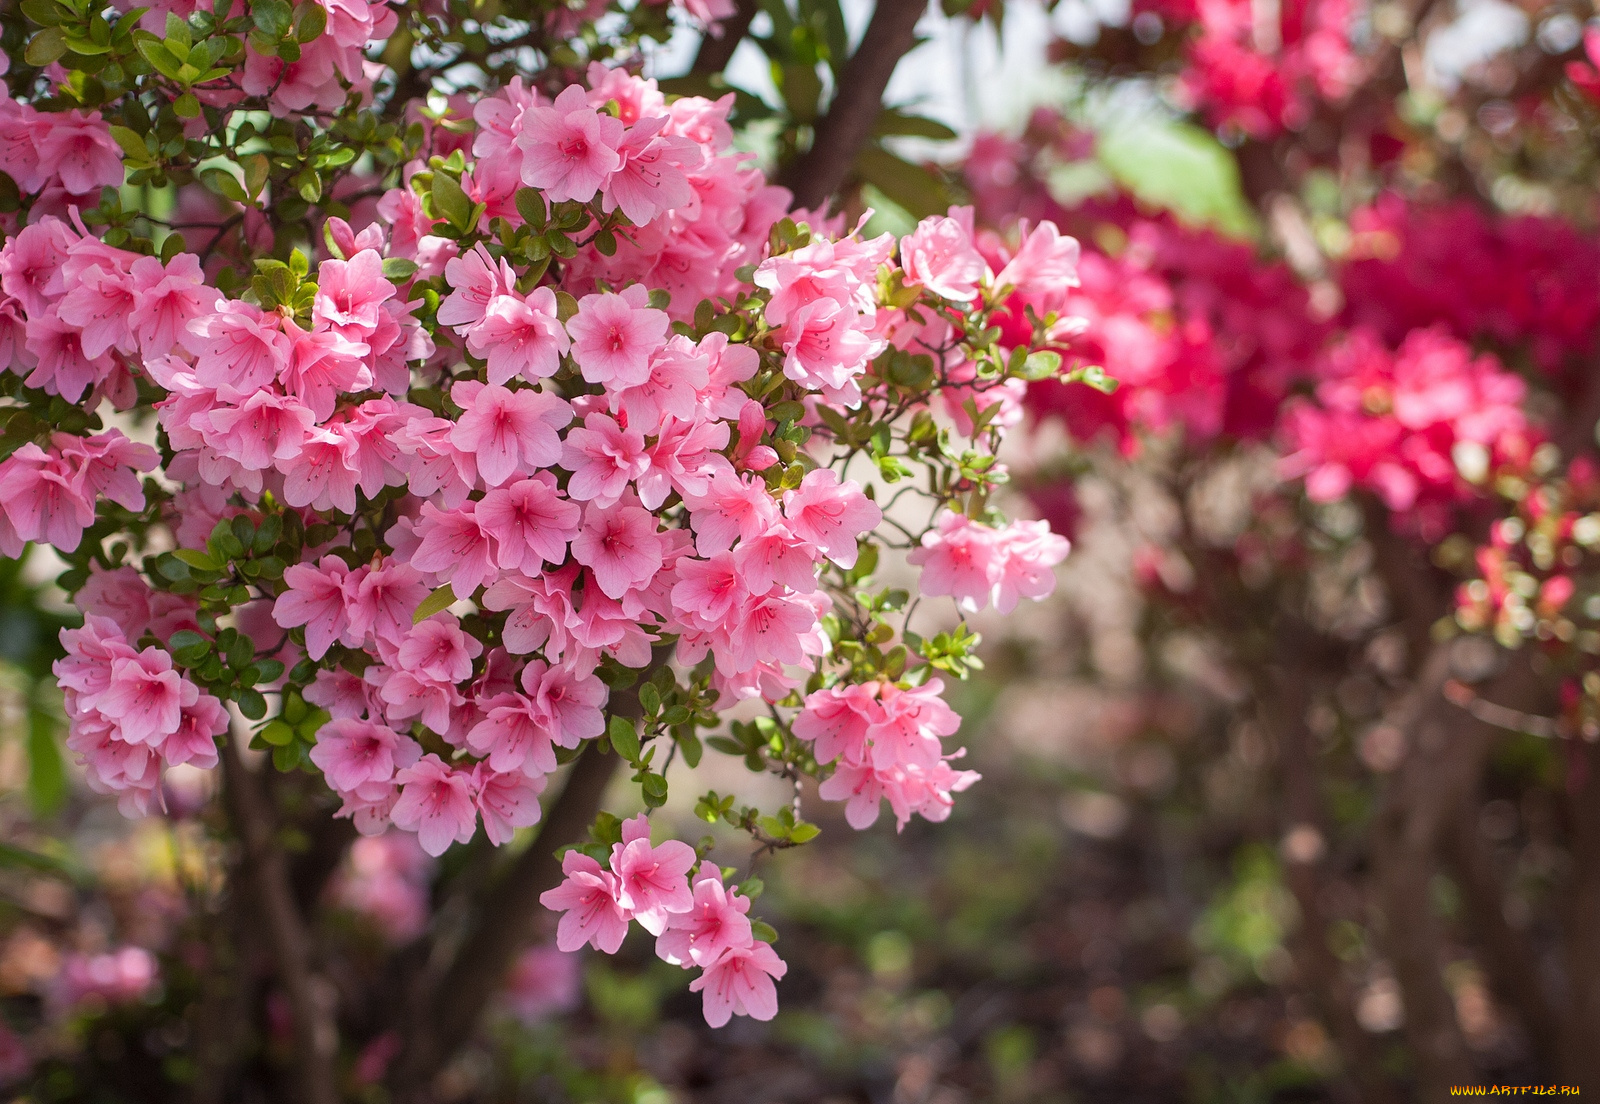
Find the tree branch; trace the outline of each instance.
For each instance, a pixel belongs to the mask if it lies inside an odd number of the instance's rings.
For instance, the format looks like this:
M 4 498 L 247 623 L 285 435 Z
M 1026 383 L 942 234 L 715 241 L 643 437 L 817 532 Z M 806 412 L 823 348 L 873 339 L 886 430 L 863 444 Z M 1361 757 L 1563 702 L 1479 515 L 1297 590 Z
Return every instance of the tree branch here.
M 226 797 L 232 819 L 243 846 L 241 872 L 248 875 L 262 910 L 261 918 L 278 975 L 289 1004 L 297 1057 L 301 1099 L 307 1104 L 338 1104 L 334 1064 L 338 1046 L 332 987 L 312 971 L 310 939 L 296 905 L 285 854 L 274 842 L 273 816 L 259 788 L 258 779 L 246 768 L 238 751 L 242 736 L 232 731 L 220 749 Z
M 898 62 L 915 44 L 915 26 L 926 8 L 926 0 L 878 0 L 862 41 L 843 68 L 836 93 L 825 116 L 817 123 L 812 148 L 797 158 L 784 170 L 780 182 L 792 190 L 796 207 L 819 209 L 845 182 L 857 155 L 870 137 L 882 106 L 882 97 Z
M 702 39 L 690 72 L 697 74 L 709 75 L 722 72 L 730 62 L 735 51 L 748 32 L 754 17 L 758 10 L 757 0 L 737 0 L 735 13 L 718 24 L 719 34 L 713 35 L 709 30 Z

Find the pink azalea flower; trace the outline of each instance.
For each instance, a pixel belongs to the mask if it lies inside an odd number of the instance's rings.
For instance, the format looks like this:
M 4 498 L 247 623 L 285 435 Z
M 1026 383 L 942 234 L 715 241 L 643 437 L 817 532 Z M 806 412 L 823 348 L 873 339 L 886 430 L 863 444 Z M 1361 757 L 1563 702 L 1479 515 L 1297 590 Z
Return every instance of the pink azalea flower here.
M 882 521 L 882 510 L 866 497 L 859 485 L 852 481 L 841 482 L 836 472 L 829 468 L 817 468 L 805 476 L 798 489 L 786 495 L 784 508 L 785 518 L 795 535 L 821 549 L 827 557 L 844 568 L 854 567 L 858 554 L 857 537 L 872 530 Z
M 563 913 L 557 929 L 557 947 L 564 952 L 574 952 L 587 944 L 610 955 L 619 949 L 627 933 L 630 914 L 619 902 L 620 885 L 615 874 L 601 868 L 596 860 L 576 850 L 568 850 L 562 858 L 564 881 L 557 887 L 542 894 L 539 902 L 550 910 Z
M 471 772 L 452 769 L 436 755 L 428 754 L 414 765 L 396 772 L 395 779 L 400 788 L 400 796 L 389 815 L 398 828 L 415 832 L 424 851 L 437 858 L 454 842 L 467 843 L 475 833 L 477 822 L 474 781 Z
M 248 394 L 277 380 L 289 365 L 291 342 L 279 327 L 277 316 L 266 314 L 253 304 L 243 301 L 219 301 L 217 312 L 200 316 L 189 322 L 186 334 L 180 335 L 180 341 L 196 358 L 194 372 L 196 381 L 203 387 L 215 389 L 227 387 L 239 394 Z
M 488 706 L 486 716 L 468 731 L 465 738 L 466 747 L 475 754 L 488 757 L 485 761 L 493 770 L 501 772 L 519 771 L 528 775 L 546 775 L 557 769 L 550 718 L 531 699 L 515 693 L 498 696 L 484 704 Z
M 92 707 L 117 725 L 121 738 L 131 744 L 159 745 L 166 737 L 178 731 L 183 708 L 193 706 L 198 699 L 199 689 L 173 668 L 171 655 L 160 649 L 150 646 L 134 656 L 113 659 L 109 682 L 105 689 L 93 697 Z
M 312 659 L 321 659 L 336 640 L 349 631 L 347 582 L 349 573 L 344 561 L 337 556 L 327 555 L 315 566 L 305 563 L 293 565 L 285 570 L 283 579 L 287 589 L 277 597 L 273 609 L 273 618 L 282 628 L 304 626 L 307 652 Z
M 348 634 L 359 641 L 369 636 L 391 641 L 397 640 L 411 628 L 413 614 L 429 592 L 416 569 L 408 564 L 391 559 L 380 566 L 360 569 L 348 578 L 354 587 L 346 587 L 345 600 L 349 624 Z
M 413 568 L 449 583 L 458 598 L 466 598 L 495 576 L 496 547 L 493 536 L 483 528 L 476 515 L 477 503 L 469 501 L 454 510 L 444 511 L 430 503 L 423 504 L 417 531 L 420 541 L 410 561 Z
M 550 202 L 569 200 L 589 202 L 621 161 L 618 151 L 624 129 L 621 121 L 590 109 L 584 90 L 575 84 L 564 89 L 551 106 L 530 106 L 523 111 L 524 126 L 516 141 L 523 153 L 522 182 L 541 190 Z
M 620 293 L 602 293 L 587 295 L 580 300 L 578 313 L 566 324 L 573 341 L 572 351 L 585 381 L 613 388 L 637 386 L 649 380 L 651 354 L 666 342 L 670 319 L 664 311 L 650 307 L 648 291 L 642 284 L 631 284 Z
M 809 389 L 846 388 L 864 371 L 868 361 L 881 349 L 881 344 L 856 325 L 858 316 L 854 310 L 829 297 L 805 304 L 791 314 L 782 329 L 782 347 L 785 354 L 784 375 Z
M 355 514 L 358 505 L 357 492 L 360 474 L 357 456 L 358 442 L 345 423 L 335 423 L 313 429 L 305 437 L 298 452 L 291 459 L 278 461 L 275 466 L 284 474 L 283 497 L 287 504 L 298 507 L 309 506 L 320 511 L 336 510 L 348 514 Z
M 687 878 L 696 861 L 695 849 L 680 841 L 670 840 L 656 847 L 651 847 L 648 817 L 641 814 L 624 822 L 622 828 L 622 842 L 613 846 L 610 865 L 618 880 L 618 904 L 631 912 L 647 931 L 658 936 L 664 931 L 670 914 L 687 912 L 693 907 L 694 899 Z
M 702 863 L 694 882 L 692 904 L 688 911 L 670 915 L 666 928 L 657 938 L 656 949 L 658 957 L 671 964 L 686 967 L 711 965 L 726 951 L 751 945 L 753 941 L 751 925 L 747 916 L 750 906 L 748 899 L 724 887 L 719 869 L 711 863 Z
M 453 385 L 451 399 L 465 411 L 450 435 L 455 447 L 475 455 L 478 472 L 488 486 L 499 486 L 517 474 L 527 475 L 557 462 L 563 453 L 558 430 L 571 423 L 572 405 L 555 395 L 533 390 L 512 391 L 497 385 L 481 385 L 469 380 Z
M 566 558 L 568 542 L 576 535 L 581 515 L 579 506 L 562 497 L 553 477 L 546 471 L 491 491 L 477 504 L 476 515 L 479 526 L 493 537 L 498 549 L 497 562 L 500 567 L 535 575 L 547 564 L 558 565 Z
M 619 599 L 630 590 L 645 587 L 660 569 L 663 561 L 663 544 L 657 532 L 657 520 L 653 514 L 639 506 L 626 504 L 605 508 L 592 504 L 585 511 L 582 527 L 571 543 L 572 558 L 591 570 L 601 590 L 609 597 Z
M 69 553 L 77 548 L 85 528 L 93 523 L 95 514 L 92 497 L 86 492 L 69 463 L 60 456 L 49 454 L 30 441 L 0 464 L 0 506 L 18 538 L 23 541 L 42 541 Z
M 771 1020 L 777 1013 L 776 981 L 785 975 L 787 967 L 768 943 L 757 941 L 745 947 L 731 947 L 690 984 L 690 992 L 703 992 L 703 1010 L 707 1023 L 714 1028 L 725 1026 L 734 1014 L 747 1015 L 757 1020 Z
M 421 749 L 415 740 L 381 724 L 355 718 L 329 720 L 318 730 L 316 742 L 309 754 L 312 761 L 323 773 L 331 788 L 340 793 L 357 792 L 372 785 L 390 783 L 398 771 L 414 765 L 421 757 Z
M 521 679 L 537 713 L 551 729 L 555 744 L 574 749 L 582 740 L 599 736 L 605 729 L 604 706 L 610 694 L 607 686 L 591 673 L 581 673 L 565 663 L 549 666 L 535 659 L 524 668 Z
M 842 757 L 848 761 L 860 762 L 866 757 L 869 726 L 883 717 L 883 711 L 877 700 L 875 684 L 847 684 L 839 687 L 819 689 L 806 697 L 804 706 L 793 722 L 794 736 L 813 743 L 813 754 L 819 763 L 830 763 Z
M 934 294 L 951 301 L 969 302 L 977 297 L 978 287 L 986 271 L 984 260 L 973 244 L 972 213 L 970 208 L 965 210 L 964 221 L 948 216 L 929 217 L 920 222 L 913 232 L 901 239 L 901 261 L 907 285 L 920 285 Z
M 339 394 L 365 390 L 373 384 L 372 374 L 364 362 L 370 348 L 363 343 L 353 342 L 331 330 L 306 332 L 287 320 L 284 324 L 291 343 L 291 353 L 289 363 L 282 376 L 284 388 L 311 409 L 319 422 L 325 421 L 333 412 Z
M 605 414 L 596 412 L 587 414 L 582 426 L 571 429 L 562 445 L 561 466 L 573 473 L 568 485 L 568 494 L 578 501 L 592 501 L 599 507 L 611 506 L 620 500 L 630 482 L 645 473 L 649 465 L 643 434 L 636 430 L 626 429 Z
M 98 111 L 89 113 L 75 110 L 65 113 L 48 113 L 39 117 L 43 132 L 38 139 L 39 164 L 51 168 L 68 192 L 77 195 L 98 194 L 100 187 L 119 187 L 124 181 L 123 153 Z
M 439 324 L 460 328 L 472 326 L 483 321 L 489 304 L 494 298 L 513 295 L 516 277 L 508 262 L 502 259 L 497 263 L 481 242 L 465 255 L 450 259 L 444 266 L 445 279 L 453 290 L 440 304 L 436 317 Z
M 604 211 L 620 209 L 635 226 L 642 226 L 664 213 L 688 205 L 695 196 L 685 171 L 699 167 L 703 159 L 700 147 L 690 139 L 660 134 L 661 128 L 669 121 L 664 116 L 640 120 L 630 127 L 617 148 L 620 164 L 605 183 Z
M 736 540 L 752 538 L 769 529 L 778 516 L 778 510 L 762 481 L 725 472 L 714 475 L 706 492 L 688 502 L 692 526 L 696 535 L 696 548 L 702 557 L 730 549 Z
M 463 632 L 458 621 L 448 614 L 439 613 L 413 626 L 396 650 L 396 666 L 415 675 L 443 683 L 461 683 L 472 674 L 473 660 L 482 654 L 483 646 L 477 639 Z
M 212 312 L 220 296 L 215 290 L 206 286 L 205 276 L 194 254 L 180 253 L 165 265 L 156 257 L 140 257 L 130 268 L 135 307 L 128 319 L 129 327 L 144 356 L 164 355 L 173 351 L 187 331 L 190 322 Z
M 199 692 L 195 704 L 181 708 L 179 727 L 161 743 L 160 752 L 164 761 L 171 766 L 190 764 L 199 769 L 210 770 L 219 765 L 216 737 L 228 731 L 230 717 L 221 702 L 209 693 Z
M 516 375 L 532 383 L 554 375 L 560 367 L 560 359 L 571 348 L 568 334 L 559 321 L 554 291 L 540 286 L 526 296 L 498 295 L 490 301 L 481 320 L 467 331 L 467 347 L 475 355 L 486 358 L 488 383 L 504 384 Z
M 294 397 L 260 389 L 236 406 L 218 405 L 197 418 L 205 443 L 217 452 L 248 470 L 260 471 L 295 459 L 300 455 L 316 419 L 312 411 Z
M 348 260 L 328 259 L 320 264 L 317 277 L 318 290 L 313 305 L 313 322 L 316 329 L 332 328 L 361 342 L 375 332 L 384 318 L 383 303 L 396 294 L 396 287 L 382 275 L 383 259 L 375 249 L 362 249 Z
M 120 270 L 107 270 L 98 265 L 91 265 L 82 272 L 75 284 L 59 302 L 58 309 L 61 320 L 81 330 L 80 345 L 86 357 L 97 358 L 113 349 L 130 354 L 138 348 L 129 323 L 137 301 L 132 276 Z
M 484 763 L 479 763 L 474 771 L 477 807 L 482 815 L 486 836 L 495 847 L 510 842 L 518 828 L 528 827 L 538 823 L 541 813 L 539 798 L 547 783 L 543 776 L 531 777 L 521 772 L 497 772 Z
M 962 515 L 946 512 L 939 520 L 937 527 L 922 537 L 921 545 L 906 557 L 911 564 L 922 568 L 918 583 L 920 593 L 925 596 L 950 596 L 955 598 L 959 608 L 969 613 L 977 611 L 987 604 L 1000 570 L 1001 554 L 995 539 L 995 531 Z

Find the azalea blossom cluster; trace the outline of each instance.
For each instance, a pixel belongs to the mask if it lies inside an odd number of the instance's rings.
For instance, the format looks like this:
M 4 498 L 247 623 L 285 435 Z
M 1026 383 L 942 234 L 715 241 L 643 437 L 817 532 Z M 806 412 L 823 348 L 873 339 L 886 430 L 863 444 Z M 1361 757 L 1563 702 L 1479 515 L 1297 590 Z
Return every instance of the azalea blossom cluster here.
M 934 670 L 962 673 L 971 634 L 933 646 L 888 617 L 904 604 L 864 590 L 882 550 L 905 551 L 927 597 L 952 597 L 963 612 L 1047 595 L 1068 545 L 1040 523 L 1005 523 L 989 502 L 1006 473 L 994 453 L 1030 382 L 1063 375 L 1062 358 L 1041 348 L 1076 330 L 1066 313 L 1079 249 L 1047 222 L 978 243 L 970 209 L 925 220 L 900 241 L 812 213 L 784 218 L 788 197 L 731 149 L 730 100 L 673 99 L 629 71 L 598 66 L 553 97 L 513 80 L 432 130 L 374 205 L 321 220 L 318 257 L 300 248 L 219 282 L 198 254 L 119 231 L 110 245 L 79 212 L 35 206 L 0 250 L 0 316 L 25 440 L 0 465 L 0 549 L 47 541 L 69 561 L 63 580 L 87 618 L 62 637 L 71 747 L 92 781 L 133 815 L 161 809 L 166 767 L 217 765 L 219 737 L 268 751 L 277 769 L 319 773 L 362 834 L 405 830 L 433 857 L 481 831 L 496 846 L 538 823 L 548 780 L 578 754 L 615 754 L 631 765 L 649 807 L 666 801 L 665 762 L 700 758 L 699 736 L 740 700 L 763 700 L 777 719 L 768 737 L 712 737 L 756 768 L 817 776 L 860 826 L 887 800 L 902 827 L 913 813 L 940 820 L 976 774 L 952 768 L 940 742 L 957 730 Z M 782 964 L 744 919 L 748 904 L 687 844 L 649 845 L 647 820 L 629 821 L 608 871 L 577 851 L 548 903 L 568 911 L 561 942 L 613 949 L 636 918 L 671 962 L 700 968 L 708 1019 L 772 1014 Z M 268 75 L 276 108 L 318 107 L 327 64 L 353 89 L 336 58 L 391 27 L 389 10 L 356 5 Z M 711 812 L 771 848 L 803 844 L 816 827 L 718 803 Z M 805 733 L 833 694 L 861 696 L 862 728 L 836 747 Z M 926 472 L 922 504 L 887 529 L 876 486 Z M 101 422 L 106 410 L 155 413 L 139 443 Z M 636 686 L 636 719 L 616 714 L 614 692 Z M 416 923 L 395 905 L 390 927 Z
M 1299 400 L 1285 407 L 1281 429 L 1285 454 L 1281 468 L 1286 477 L 1305 477 L 1307 495 L 1316 502 L 1337 499 L 1358 486 L 1376 494 L 1393 513 L 1412 516 L 1423 529 L 1438 531 L 1449 524 L 1448 506 L 1478 492 L 1469 484 L 1483 484 L 1492 472 L 1504 466 L 1526 466 L 1536 440 L 1522 407 L 1527 385 L 1488 354 L 1474 357 L 1469 347 L 1439 329 L 1414 330 L 1393 354 L 1370 332 L 1356 328 L 1329 352 L 1321 369 L 1315 404 Z
M 722 870 L 709 863 L 700 863 L 694 848 L 674 839 L 652 847 L 648 819 L 642 815 L 624 821 L 606 867 L 576 848 L 563 855 L 564 884 L 543 894 L 540 902 L 563 913 L 558 929 L 557 950 L 571 953 L 586 945 L 609 954 L 618 951 L 633 920 L 656 939 L 656 953 L 663 961 L 688 969 L 701 968 L 689 990 L 702 993 L 705 1018 L 712 1027 L 723 1027 L 735 1013 L 769 1021 L 777 1012 L 776 982 L 788 969 L 766 941 L 757 938 L 749 918 L 750 899 L 724 885 Z

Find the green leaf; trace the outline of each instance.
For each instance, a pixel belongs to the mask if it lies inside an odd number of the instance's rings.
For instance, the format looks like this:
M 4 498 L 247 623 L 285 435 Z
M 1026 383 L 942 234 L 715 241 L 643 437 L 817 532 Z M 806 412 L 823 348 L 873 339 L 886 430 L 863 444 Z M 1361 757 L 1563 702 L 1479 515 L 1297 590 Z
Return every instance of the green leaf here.
M 326 10 L 319 2 L 302 3 L 295 9 L 294 30 L 296 40 L 303 44 L 310 44 L 324 33 L 327 23 Z
M 252 201 L 258 199 L 268 179 L 270 171 L 270 162 L 265 154 L 257 153 L 244 158 L 241 163 L 244 170 L 246 191 Z
M 191 92 L 186 91 L 174 101 L 173 108 L 178 117 L 184 119 L 195 119 L 201 114 L 201 106 L 196 96 Z
M 443 172 L 434 172 L 431 192 L 436 212 L 448 220 L 455 228 L 464 233 L 470 231 L 473 208 L 473 204 L 458 182 Z
M 224 197 L 239 202 L 246 202 L 248 198 L 246 192 L 234 175 L 222 169 L 207 170 L 203 177 L 205 183 L 211 190 Z M 198 112 L 198 101 L 196 107 Z
M 141 37 L 136 40 L 136 46 L 141 55 L 159 72 L 170 79 L 177 80 L 183 67 L 182 62 L 172 55 L 161 41 L 152 37 Z
M 46 28 L 35 34 L 28 44 L 24 52 L 24 59 L 29 65 L 42 68 L 57 60 L 65 54 L 67 49 L 67 39 L 60 29 L 52 26 Z
M 542 232 L 547 218 L 547 210 L 542 194 L 532 188 L 524 187 L 518 189 L 515 195 L 515 202 L 518 211 L 526 222 L 535 229 Z
M 172 555 L 190 567 L 204 571 L 217 571 L 221 569 L 221 565 L 206 553 L 193 549 L 181 548 L 173 551 Z
M 817 118 L 822 86 L 822 82 L 815 65 L 793 64 L 784 66 L 781 71 L 781 89 L 785 104 L 794 120 L 800 123 L 811 123 Z
M 418 624 L 437 613 L 446 609 L 456 601 L 454 593 L 450 586 L 447 584 L 436 589 L 425 599 L 420 603 L 413 615 L 413 624 Z
M 789 833 L 789 837 L 795 844 L 803 844 L 817 837 L 821 831 L 820 827 L 812 823 L 806 822 L 796 823 Z
M 295 740 L 295 731 L 290 725 L 280 720 L 274 720 L 266 725 L 260 732 L 261 738 L 270 745 L 277 747 L 287 746 Z
M 691 768 L 697 767 L 703 755 L 703 748 L 699 737 L 691 730 L 687 729 L 675 734 L 675 739 L 686 764 Z
M 1096 156 L 1115 179 L 1145 202 L 1168 209 L 1190 222 L 1212 225 L 1222 232 L 1238 238 L 1253 238 L 1258 232 L 1256 220 L 1244 198 L 1236 158 L 1205 129 L 1189 124 L 1149 117 L 1104 128 L 1097 135 Z
M 260 720 L 266 715 L 267 703 L 263 695 L 252 687 L 240 692 L 236 700 L 241 714 L 251 720 Z
M 279 39 L 290 29 L 294 11 L 285 0 L 255 0 L 251 7 L 251 16 L 255 26 L 263 34 L 273 39 Z
M 392 280 L 403 281 L 410 278 L 418 270 L 417 262 L 404 258 L 394 257 L 383 259 L 382 272 L 385 278 Z
M 1028 381 L 1038 381 L 1053 377 L 1059 373 L 1062 361 L 1058 353 L 1048 350 L 1041 350 L 1028 355 L 1019 373 L 1022 378 Z
M 53 716 L 34 705 L 28 712 L 29 729 L 27 746 L 29 803 L 37 816 L 48 816 L 61 806 L 67 792 L 66 775 L 62 757 L 55 735 L 55 722 Z
M 776 930 L 764 921 L 751 920 L 751 934 L 757 939 L 766 943 L 775 943 L 778 939 L 778 934 Z
M 908 136 L 943 141 L 954 140 L 957 136 L 956 132 L 945 124 L 929 118 L 906 114 L 895 108 L 885 108 L 879 115 L 874 125 L 873 132 L 874 137 L 896 136 Z
M 607 733 L 612 745 L 623 758 L 630 762 L 637 762 L 640 754 L 640 743 L 637 730 L 634 722 L 619 716 L 612 716 L 608 722 Z
M 52 0 L 22 0 L 21 10 L 30 20 L 42 27 L 54 27 L 62 22 L 66 15 L 62 8 Z

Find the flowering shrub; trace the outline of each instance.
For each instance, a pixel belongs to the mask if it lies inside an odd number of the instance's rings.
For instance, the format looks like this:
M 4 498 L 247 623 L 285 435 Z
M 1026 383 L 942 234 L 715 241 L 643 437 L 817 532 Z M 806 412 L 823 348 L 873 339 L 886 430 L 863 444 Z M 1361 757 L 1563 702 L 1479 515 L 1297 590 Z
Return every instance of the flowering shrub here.
M 389 5 L 257 2 L 248 9 L 85 11 L 46 3 L 25 56 L 55 97 L 9 103 L 17 164 L 49 163 L 55 176 L 16 169 L 11 233 L 0 252 L 10 408 L 0 478 L 0 551 L 48 542 L 70 565 L 60 581 L 86 616 L 62 637 L 69 749 L 130 817 L 163 807 L 163 771 L 182 764 L 209 770 L 248 743 L 281 770 L 318 772 L 362 834 L 402 828 L 434 857 L 482 832 L 496 846 L 538 822 L 548 778 L 589 748 L 628 764 L 647 808 L 665 803 L 670 762 L 699 763 L 705 743 L 787 778 L 820 775 L 824 799 L 847 801 L 851 824 L 869 825 L 886 798 L 901 827 L 914 812 L 937 821 L 977 775 L 952 768 L 941 742 L 958 728 L 936 672 L 964 675 L 975 636 L 911 632 L 905 592 L 870 586 L 883 551 L 907 548 L 926 596 L 953 596 L 964 611 L 1046 595 L 1067 544 L 1039 524 L 1005 524 L 992 505 L 1005 412 L 1029 380 L 1071 376 L 1046 345 L 1061 328 L 1078 246 L 1044 223 L 984 258 L 967 211 L 927 219 L 900 242 L 815 214 L 783 215 L 789 197 L 730 149 L 729 102 L 667 95 L 629 70 L 592 61 L 583 81 L 545 90 L 515 79 L 401 131 L 366 111 L 392 80 L 363 51 L 397 29 Z M 636 920 L 668 963 L 699 969 L 707 1021 L 773 1016 L 784 965 L 704 844 L 651 843 L 649 819 L 602 816 L 542 901 L 563 912 L 558 947 L 615 950 Z M 119 206 L 124 172 L 133 185 L 202 179 L 230 211 L 201 252 L 151 214 Z M 775 850 L 816 836 L 795 805 L 771 816 L 711 792 L 698 808 Z M 744 701 L 762 705 L 760 720 L 722 723 Z

